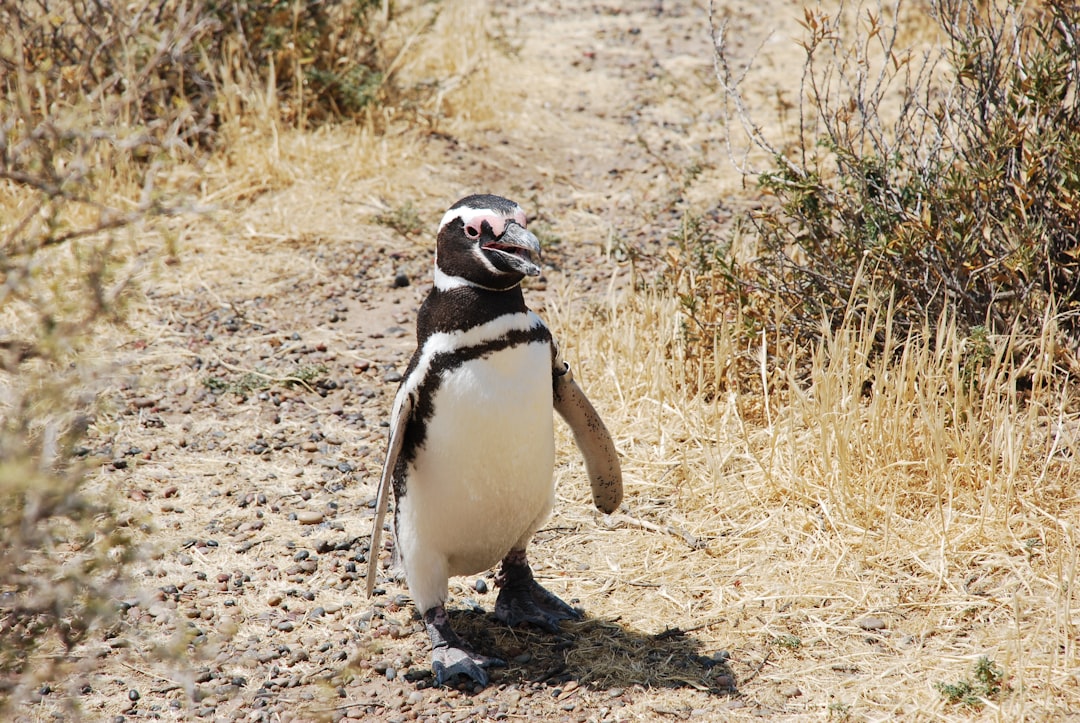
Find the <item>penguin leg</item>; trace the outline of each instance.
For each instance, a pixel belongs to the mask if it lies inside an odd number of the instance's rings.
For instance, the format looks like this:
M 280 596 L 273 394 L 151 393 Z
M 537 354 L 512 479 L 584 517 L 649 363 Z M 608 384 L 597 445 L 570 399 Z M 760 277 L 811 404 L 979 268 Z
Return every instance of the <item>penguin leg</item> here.
M 487 686 L 490 680 L 485 668 L 505 666 L 505 662 L 498 658 L 481 655 L 470 650 L 450 625 L 449 618 L 443 605 L 437 605 L 423 613 L 423 619 L 431 641 L 432 651 L 432 670 L 435 676 L 435 685 L 442 685 L 457 675 L 467 676 L 481 686 Z
M 560 620 L 579 620 L 583 617 L 582 613 L 539 585 L 535 580 L 524 549 L 511 550 L 505 557 L 495 581 L 501 588 L 495 606 L 495 616 L 509 626 L 515 627 L 523 623 L 529 623 L 553 633 L 558 632 Z

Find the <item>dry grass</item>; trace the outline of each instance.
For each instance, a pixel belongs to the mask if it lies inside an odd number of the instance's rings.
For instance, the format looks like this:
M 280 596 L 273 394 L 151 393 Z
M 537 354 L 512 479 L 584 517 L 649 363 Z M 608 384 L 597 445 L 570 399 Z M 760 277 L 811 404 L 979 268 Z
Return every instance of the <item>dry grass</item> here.
M 887 308 L 878 309 L 872 328 L 855 328 L 849 323 L 830 333 L 805 374 L 782 359 L 779 387 L 751 395 L 706 399 L 685 394 L 695 386 L 678 364 L 679 316 L 670 299 L 638 295 L 559 325 L 582 378 L 618 436 L 627 471 L 627 509 L 607 522 L 620 532 L 569 538 L 566 547 L 592 546 L 590 571 L 570 587 L 590 589 L 585 605 L 594 612 L 618 617 L 630 628 L 655 634 L 674 626 L 693 631 L 706 649 L 728 648 L 744 694 L 768 706 L 771 688 L 798 687 L 802 694 L 785 709 L 812 717 L 838 712 L 861 717 L 967 717 L 976 709 L 948 704 L 934 685 L 971 679 L 976 661 L 985 656 L 1004 669 L 1005 687 L 984 712 L 1010 720 L 1047 718 L 1067 712 L 1077 693 L 1076 611 L 1078 435 L 1076 390 L 1049 355 L 1023 351 L 1050 348 L 1049 339 L 993 339 L 996 357 L 1019 361 L 991 364 L 973 381 L 963 375 L 968 354 L 947 318 L 910 340 L 891 339 Z M 587 496 L 563 481 L 568 510 L 583 510 Z M 871 356 L 870 341 L 877 331 L 894 354 Z

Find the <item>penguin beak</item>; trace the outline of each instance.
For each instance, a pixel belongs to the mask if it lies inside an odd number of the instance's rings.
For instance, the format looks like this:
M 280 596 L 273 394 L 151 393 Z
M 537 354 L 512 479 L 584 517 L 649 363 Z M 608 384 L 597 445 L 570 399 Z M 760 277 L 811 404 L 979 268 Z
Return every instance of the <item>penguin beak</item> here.
M 502 235 L 493 241 L 483 244 L 481 248 L 488 253 L 494 265 L 505 271 L 520 273 L 527 276 L 540 276 L 540 244 L 536 236 L 515 222 L 509 220 Z

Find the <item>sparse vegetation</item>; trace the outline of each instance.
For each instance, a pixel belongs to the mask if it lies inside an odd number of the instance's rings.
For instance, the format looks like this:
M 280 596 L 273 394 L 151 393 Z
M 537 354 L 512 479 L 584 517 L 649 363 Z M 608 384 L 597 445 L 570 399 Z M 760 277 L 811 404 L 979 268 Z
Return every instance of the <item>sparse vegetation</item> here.
M 328 370 L 324 365 L 300 365 L 290 373 L 281 374 L 265 368 L 242 372 L 230 379 L 215 375 L 202 378 L 202 385 L 214 393 L 231 393 L 246 399 L 251 393 L 266 390 L 279 385 L 283 388 L 290 388 L 298 385 L 310 388 L 312 384 L 322 382 Z
M 426 229 L 426 225 L 420 217 L 416 209 L 411 202 L 407 201 L 405 203 L 391 210 L 375 214 L 374 221 L 391 229 L 408 239 L 419 235 Z
M 975 663 L 973 671 L 973 679 L 963 679 L 954 683 L 937 682 L 934 686 L 948 702 L 977 710 L 983 708 L 988 701 L 996 701 L 1008 688 L 1004 681 L 1004 671 L 989 658 L 984 656 Z

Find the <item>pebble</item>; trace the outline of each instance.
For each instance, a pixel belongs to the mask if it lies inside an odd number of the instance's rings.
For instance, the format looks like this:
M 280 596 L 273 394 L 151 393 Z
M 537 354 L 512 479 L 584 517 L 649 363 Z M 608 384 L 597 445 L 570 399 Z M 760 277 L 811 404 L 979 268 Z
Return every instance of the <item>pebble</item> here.
M 792 698 L 802 696 L 802 691 L 796 686 L 792 685 L 782 686 L 779 692 L 784 698 Z
M 881 630 L 886 627 L 885 621 L 880 618 L 873 616 L 867 616 L 856 621 L 856 625 L 860 628 L 868 631 Z
M 321 523 L 324 519 L 324 513 L 317 510 L 301 510 L 296 513 L 296 517 L 297 521 L 304 525 L 312 525 Z

